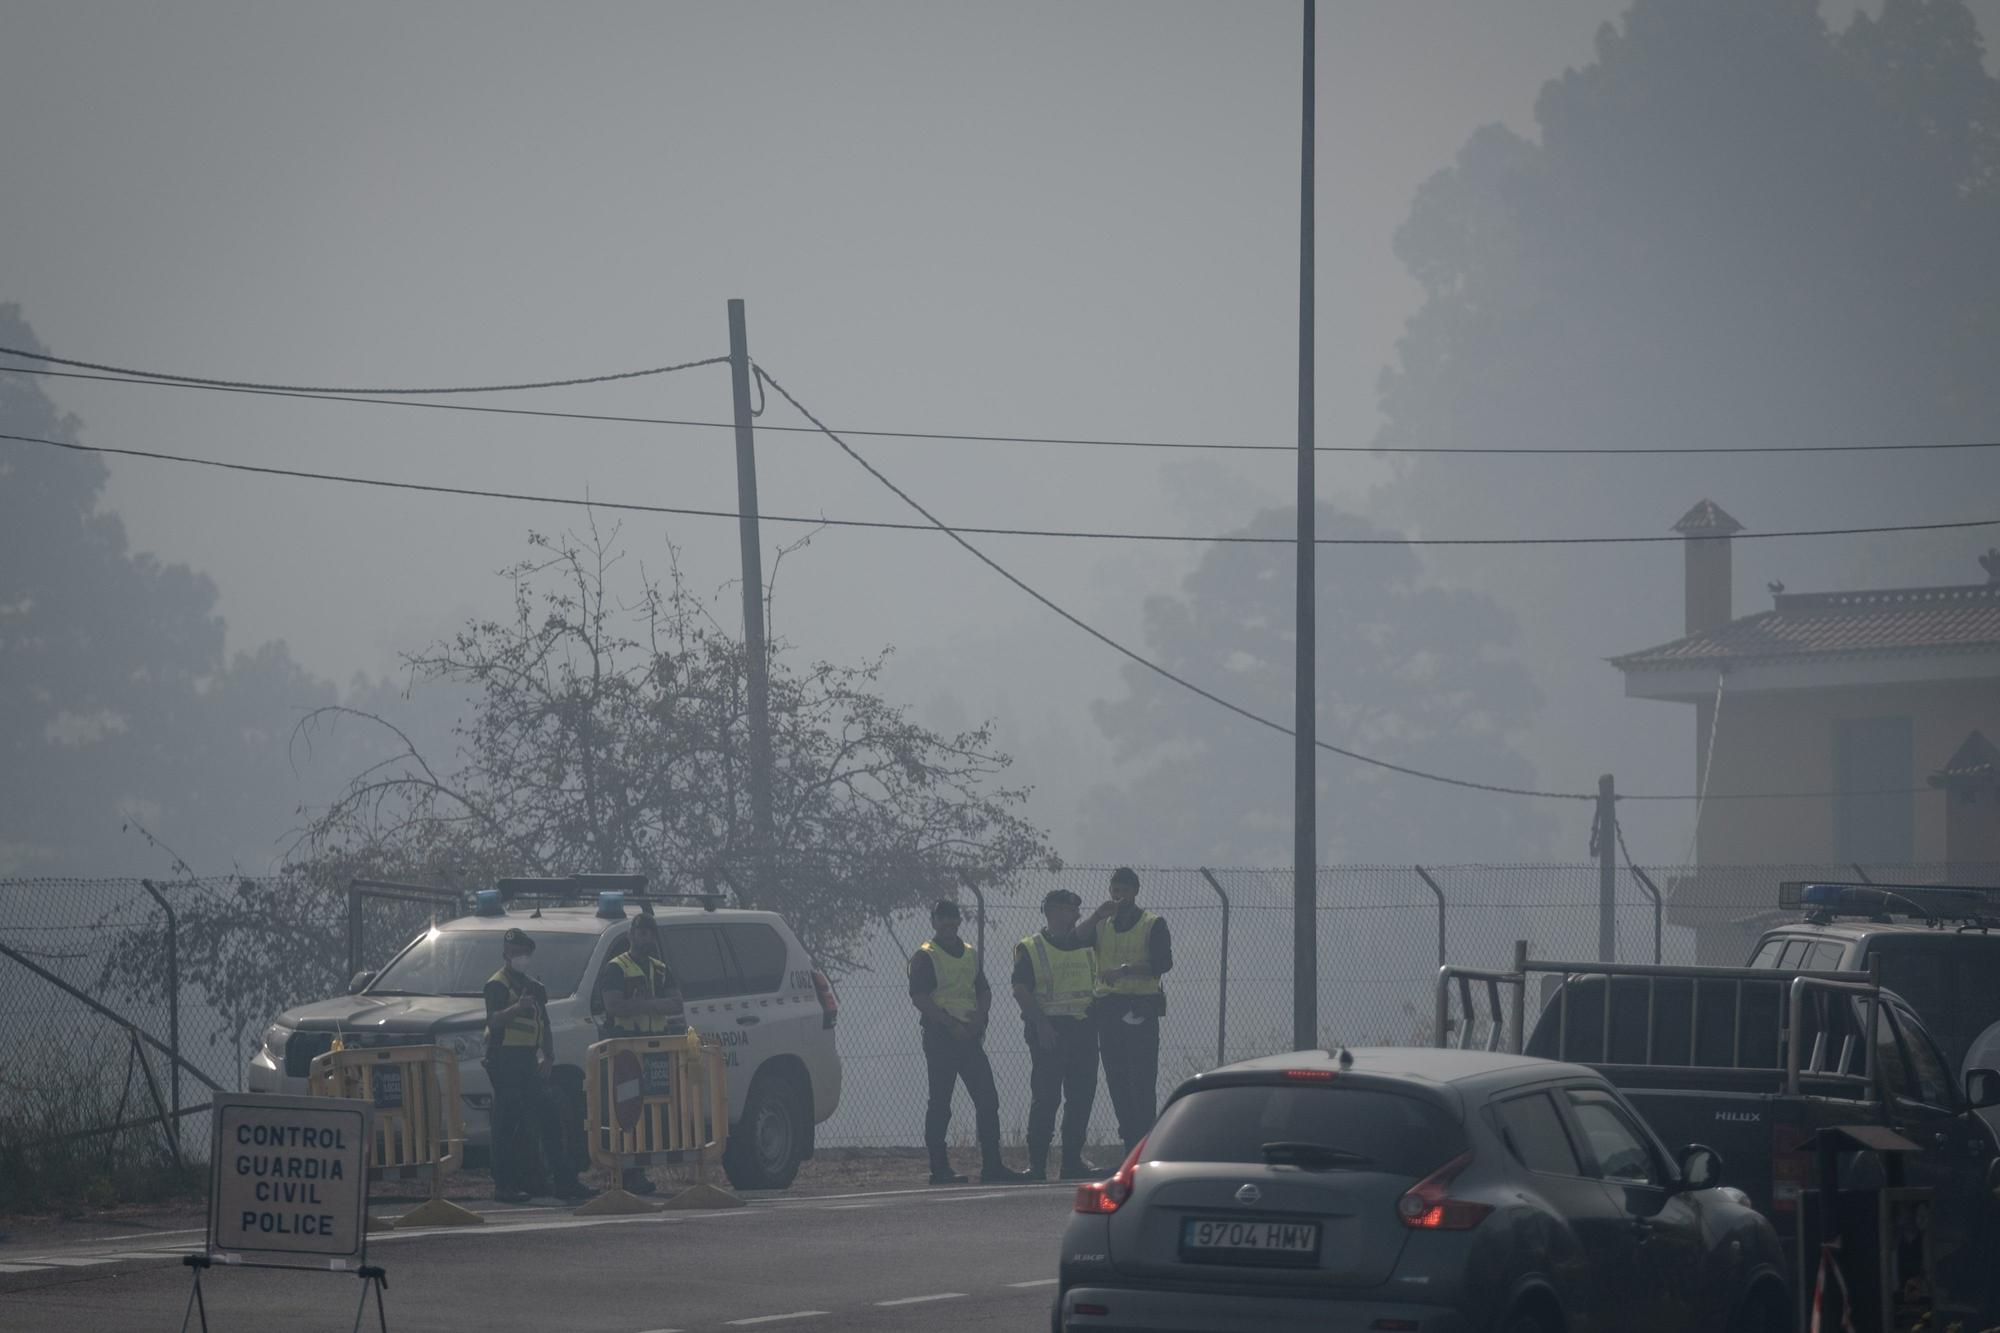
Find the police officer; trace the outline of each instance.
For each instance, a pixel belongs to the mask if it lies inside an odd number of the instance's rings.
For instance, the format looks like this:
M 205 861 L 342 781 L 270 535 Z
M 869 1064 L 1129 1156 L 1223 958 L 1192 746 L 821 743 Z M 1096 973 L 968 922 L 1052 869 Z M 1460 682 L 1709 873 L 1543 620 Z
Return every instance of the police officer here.
M 565 1200 L 581 1198 L 588 1194 L 569 1167 L 549 1081 L 554 1068 L 552 1036 L 547 1019 L 547 991 L 526 969 L 535 948 L 532 938 L 518 928 L 509 928 L 502 937 L 502 967 L 485 983 L 486 1049 L 484 1064 L 492 1086 L 491 1147 L 496 1201 L 518 1203 L 544 1192 L 548 1174 L 556 1177 L 554 1193 Z
M 919 1014 L 928 1085 L 925 1137 L 933 1185 L 966 1183 L 966 1177 L 952 1171 L 945 1142 L 956 1083 L 962 1079 L 973 1102 L 982 1162 L 981 1183 L 1013 1182 L 1028 1179 L 1027 1174 L 1009 1169 L 1001 1159 L 997 1089 L 982 1045 L 992 996 L 975 949 L 959 938 L 961 913 L 956 901 L 941 898 L 932 909 L 933 938 L 922 945 L 908 962 L 909 995 Z
M 600 1038 L 670 1035 L 685 1032 L 684 1007 L 678 981 L 662 956 L 656 920 L 649 911 L 642 911 L 633 921 L 625 951 L 608 960 L 598 981 L 603 1013 L 599 1028 Z M 656 1188 L 642 1167 L 626 1167 L 622 1174 L 622 1187 L 633 1194 L 651 1194 Z
M 1149 1131 L 1157 1112 L 1159 1022 L 1165 1011 L 1165 996 L 1160 979 L 1172 966 L 1171 940 L 1165 920 L 1138 907 L 1139 877 L 1131 867 L 1119 867 L 1111 876 L 1108 900 L 1075 927 L 1064 943 L 1093 946 L 1098 976 L 1092 1008 L 1106 1084 L 1116 1114 L 1120 1136 L 1129 1152 Z
M 1098 1037 L 1089 1013 L 1098 980 L 1094 950 L 1088 945 L 1067 947 L 1058 941 L 1075 929 L 1082 899 L 1068 890 L 1054 889 L 1042 901 L 1047 927 L 1021 941 L 1015 948 L 1012 987 L 1023 1016 L 1026 1039 L 1031 1058 L 1031 1101 L 1027 1127 L 1031 1178 L 1044 1179 L 1059 1104 L 1062 1110 L 1061 1179 L 1091 1179 L 1102 1173 L 1082 1158 L 1098 1079 Z

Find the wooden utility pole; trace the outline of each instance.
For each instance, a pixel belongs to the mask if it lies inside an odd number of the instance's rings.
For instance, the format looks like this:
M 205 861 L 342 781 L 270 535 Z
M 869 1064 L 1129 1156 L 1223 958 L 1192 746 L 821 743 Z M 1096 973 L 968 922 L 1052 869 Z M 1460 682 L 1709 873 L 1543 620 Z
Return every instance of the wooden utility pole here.
M 1596 808 L 1597 848 L 1600 881 L 1599 908 L 1599 961 L 1616 962 L 1615 896 L 1617 837 L 1614 776 L 1607 774 L 1600 776 Z
M 1294 1049 L 1311 1049 L 1318 1045 L 1317 999 L 1316 804 L 1316 695 L 1314 377 L 1314 140 L 1316 64 L 1316 0 L 1304 0 L 1301 150 L 1296 569 L 1294 939 Z
M 773 847 L 772 762 L 768 709 L 768 650 L 765 636 L 757 482 L 752 421 L 751 366 L 748 353 L 744 301 L 733 298 L 727 302 L 735 431 L 745 654 L 747 664 L 750 779 L 754 847 L 753 879 L 759 903 L 770 902 L 770 865 Z

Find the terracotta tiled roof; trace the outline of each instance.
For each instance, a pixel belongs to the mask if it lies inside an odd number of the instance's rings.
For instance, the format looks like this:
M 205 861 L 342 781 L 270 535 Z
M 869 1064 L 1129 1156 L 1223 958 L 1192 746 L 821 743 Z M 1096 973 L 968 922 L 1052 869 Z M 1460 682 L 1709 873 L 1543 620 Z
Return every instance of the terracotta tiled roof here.
M 1749 660 L 1872 654 L 1904 655 L 2000 648 L 2000 582 L 1977 585 L 1871 591 L 1776 595 L 1775 608 L 1658 646 L 1611 659 L 1622 672 Z

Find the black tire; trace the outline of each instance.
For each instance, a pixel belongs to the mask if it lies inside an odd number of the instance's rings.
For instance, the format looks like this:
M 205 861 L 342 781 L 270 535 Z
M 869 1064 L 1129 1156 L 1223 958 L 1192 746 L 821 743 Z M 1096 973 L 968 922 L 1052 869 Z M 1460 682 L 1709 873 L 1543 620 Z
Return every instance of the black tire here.
M 1728 1328 L 1729 1333 L 1792 1333 L 1794 1321 L 1788 1301 L 1782 1292 L 1766 1287 L 1753 1292 L 1743 1303 L 1731 1319 Z
M 1517 1309 L 1507 1313 L 1496 1333 L 1560 1333 L 1544 1316 L 1533 1309 Z
M 793 1182 L 805 1153 L 811 1126 L 811 1112 L 794 1080 L 781 1075 L 761 1074 L 753 1081 L 741 1120 L 733 1128 L 722 1158 L 726 1177 L 736 1189 L 788 1189 Z

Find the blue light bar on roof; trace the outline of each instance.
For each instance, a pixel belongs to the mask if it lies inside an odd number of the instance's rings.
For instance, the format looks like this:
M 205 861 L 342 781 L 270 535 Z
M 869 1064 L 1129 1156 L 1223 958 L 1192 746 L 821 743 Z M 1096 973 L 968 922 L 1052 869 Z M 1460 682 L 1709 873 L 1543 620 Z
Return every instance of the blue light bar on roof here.
M 1936 886 L 1882 886 L 1828 883 L 1808 883 L 1799 888 L 1796 905 L 1804 910 L 1842 914 L 1925 916 L 1957 920 L 1992 915 L 1996 908 L 1993 894 L 1976 888 Z
M 597 916 L 606 919 L 623 919 L 625 915 L 625 896 L 622 892 L 604 891 L 598 894 Z
M 474 914 L 480 916 L 502 916 L 504 912 L 501 896 L 497 889 L 485 889 L 476 891 L 474 899 Z

